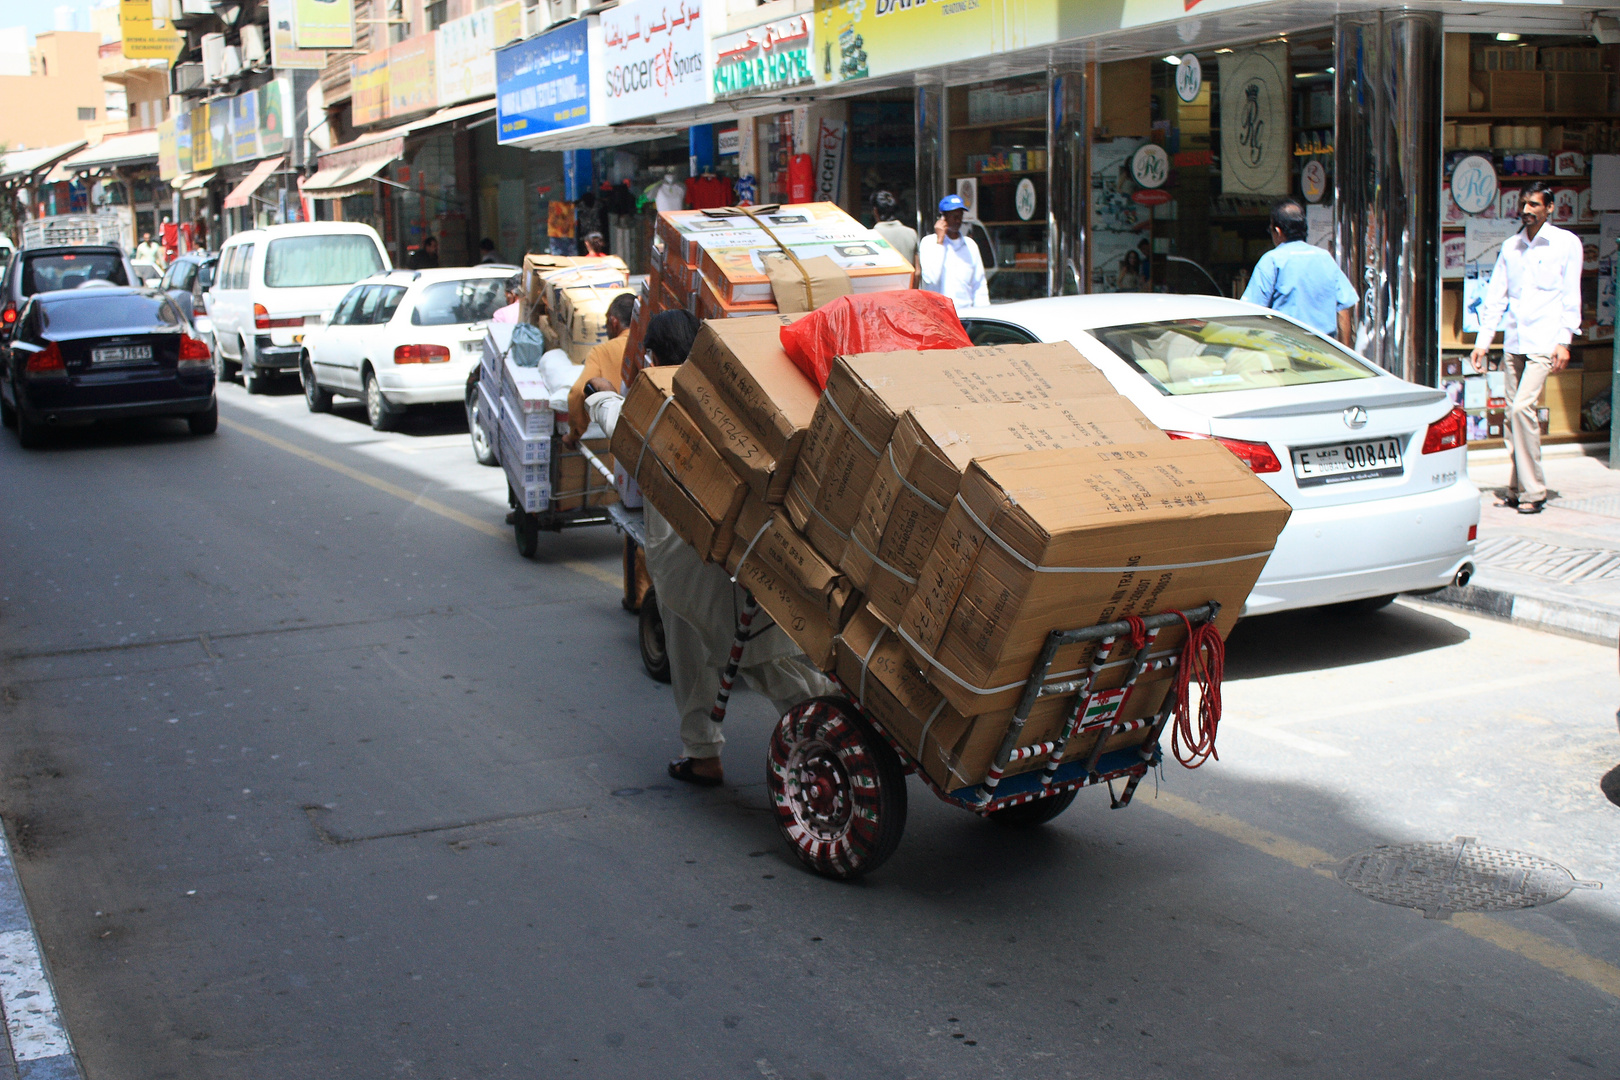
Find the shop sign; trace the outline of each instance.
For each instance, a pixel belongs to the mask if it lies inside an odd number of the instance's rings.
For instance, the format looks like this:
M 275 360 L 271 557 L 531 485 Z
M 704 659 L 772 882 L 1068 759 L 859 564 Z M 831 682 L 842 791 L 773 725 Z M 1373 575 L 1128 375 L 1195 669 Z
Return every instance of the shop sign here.
M 423 34 L 394 44 L 388 48 L 388 79 L 389 95 L 388 116 L 402 116 L 435 108 L 438 102 L 435 68 L 435 34 Z
M 1286 45 L 1262 45 L 1220 57 L 1222 192 L 1227 194 L 1288 195 L 1293 148 L 1288 129 L 1290 81 Z
M 1189 53 L 1182 56 L 1175 72 L 1175 86 L 1179 100 L 1190 103 L 1196 100 L 1202 88 L 1202 78 L 1201 63 L 1195 54 Z
M 211 106 L 207 103 L 200 103 L 192 108 L 188 116 L 190 130 L 191 164 L 190 172 L 203 172 L 214 168 L 209 125 Z
M 259 157 L 259 123 L 258 90 L 250 90 L 231 99 L 232 127 L 232 159 L 238 162 L 253 160 Z
M 213 102 L 208 114 L 209 138 L 213 167 L 218 167 L 234 163 L 233 115 L 234 111 L 230 98 Z
M 1014 206 L 1019 218 L 1024 221 L 1028 221 L 1033 218 L 1037 205 L 1037 193 L 1033 181 L 1027 177 L 1023 177 L 1019 182 L 1015 190 Z
M 377 123 L 387 118 L 390 92 L 389 49 L 383 48 L 363 55 L 350 61 L 351 103 L 352 125 L 361 126 Z
M 159 178 L 164 181 L 170 181 L 180 174 L 175 136 L 175 117 L 170 117 L 159 121 L 156 127 L 158 138 L 158 160 Z
M 847 125 L 842 122 L 831 122 L 825 119 L 820 121 L 816 163 L 816 201 L 837 202 L 841 200 L 843 183 L 844 162 L 847 140 Z
M 1453 171 L 1450 188 L 1452 199 L 1463 213 L 1473 215 L 1482 213 L 1496 202 L 1498 191 L 1497 178 L 1492 158 L 1482 155 L 1469 155 L 1458 162 Z
M 590 92 L 590 43 L 587 32 L 587 20 L 580 20 L 502 49 L 496 52 L 498 140 L 505 143 L 591 123 Z
M 325 66 L 326 54 L 323 49 L 298 49 L 294 35 L 294 0 L 268 0 L 269 30 L 272 67 L 279 70 L 297 69 L 320 70 Z
M 805 15 L 767 24 L 749 30 L 716 38 L 713 80 L 713 95 L 715 100 L 741 96 L 773 93 L 813 83 L 810 19 Z
M 1326 167 L 1318 160 L 1314 159 L 1306 162 L 1302 169 L 1302 177 L 1301 181 L 1302 193 L 1307 201 L 1312 204 L 1319 203 L 1325 195 L 1327 182 Z
M 485 8 L 464 17 L 444 23 L 435 33 L 438 39 L 435 49 L 438 103 L 446 105 L 494 95 L 496 86 L 494 55 L 495 45 L 502 40 L 496 37 L 496 8 Z M 515 11 L 521 10 L 518 4 L 507 5 Z
M 1141 146 L 1132 157 L 1131 167 L 1133 179 L 1143 188 L 1154 189 L 1162 187 L 1168 181 L 1169 165 L 1169 157 L 1163 147 L 1153 143 L 1146 143 Z
M 259 121 L 259 155 L 265 158 L 286 152 L 292 112 L 292 87 L 289 78 L 279 78 L 258 89 Z
M 302 49 L 352 49 L 354 45 L 352 0 L 293 0 L 293 34 L 295 46 Z
M 194 173 L 192 149 L 192 120 L 190 112 L 178 112 L 171 117 L 174 126 L 176 149 L 176 165 L 178 174 Z
M 718 132 L 716 136 L 716 153 L 720 156 L 734 156 L 739 154 L 741 143 L 741 130 L 739 126 Z
M 122 0 L 119 6 L 119 29 L 122 40 L 122 55 L 127 59 L 160 59 L 172 62 L 180 56 L 185 40 L 168 19 L 154 17 L 151 0 Z
M 1161 189 L 1142 189 L 1133 193 L 1131 197 L 1133 202 L 1143 206 L 1154 206 L 1165 205 L 1172 201 L 1172 194 L 1167 190 Z
M 834 84 L 936 66 L 1043 45 L 1058 40 L 1058 0 L 815 0 L 813 23 L 815 50 L 812 60 L 818 82 Z
M 631 0 L 601 14 L 602 58 L 600 79 L 603 93 L 604 122 L 613 123 L 634 120 L 709 103 L 710 92 L 706 69 L 707 40 L 704 32 L 700 2 L 694 0 L 689 9 L 687 0 Z

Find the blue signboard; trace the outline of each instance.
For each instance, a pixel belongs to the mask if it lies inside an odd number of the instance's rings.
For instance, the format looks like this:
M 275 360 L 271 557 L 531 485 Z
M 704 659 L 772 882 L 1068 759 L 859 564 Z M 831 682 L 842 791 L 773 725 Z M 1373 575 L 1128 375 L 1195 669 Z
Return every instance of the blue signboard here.
M 581 20 L 496 51 L 498 139 L 501 144 L 528 139 L 541 134 L 581 126 L 591 123 L 589 55 L 586 20 Z

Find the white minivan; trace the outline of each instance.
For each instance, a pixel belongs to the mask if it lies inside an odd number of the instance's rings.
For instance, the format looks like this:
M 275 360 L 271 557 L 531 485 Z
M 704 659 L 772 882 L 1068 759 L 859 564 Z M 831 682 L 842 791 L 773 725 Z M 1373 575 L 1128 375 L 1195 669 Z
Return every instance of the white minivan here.
M 209 306 L 221 371 L 228 377 L 231 367 L 240 367 L 243 383 L 250 393 L 262 392 L 267 376 L 297 372 L 305 328 L 323 325 L 353 283 L 392 267 L 377 231 L 367 225 L 340 221 L 275 225 L 231 235 L 222 247 Z

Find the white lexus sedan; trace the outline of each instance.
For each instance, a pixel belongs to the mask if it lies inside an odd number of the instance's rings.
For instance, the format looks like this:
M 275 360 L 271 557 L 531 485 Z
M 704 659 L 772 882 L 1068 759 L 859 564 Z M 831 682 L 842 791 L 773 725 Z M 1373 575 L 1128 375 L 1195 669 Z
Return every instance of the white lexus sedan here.
M 1290 504 L 1294 511 L 1245 606 L 1250 615 L 1345 602 L 1369 609 L 1386 605 L 1397 593 L 1433 591 L 1471 576 L 1480 514 L 1479 492 L 1467 477 L 1465 416 L 1437 389 L 1422 387 L 1385 372 L 1320 334 L 1267 309 L 1225 298 L 1145 294 L 1097 294 L 1026 301 L 961 311 L 962 322 L 976 345 L 1068 340 L 1102 369 L 1116 389 L 1173 437 L 1217 439 Z
M 489 319 L 505 302 L 504 282 L 518 270 L 510 266 L 480 266 L 417 271 L 397 270 L 374 275 L 353 285 L 323 325 L 303 336 L 300 370 L 307 405 L 312 412 L 329 411 L 334 393 L 359 398 L 365 402 L 369 423 L 379 431 L 396 425 L 408 406 L 463 401 L 468 372 L 479 361 Z

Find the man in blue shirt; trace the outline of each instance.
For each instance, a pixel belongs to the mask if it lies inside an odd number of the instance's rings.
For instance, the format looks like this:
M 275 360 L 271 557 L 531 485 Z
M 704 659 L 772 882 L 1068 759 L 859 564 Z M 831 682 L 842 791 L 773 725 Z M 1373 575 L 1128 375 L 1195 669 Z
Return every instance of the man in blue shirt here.
M 1353 312 L 1358 298 L 1349 280 L 1328 252 L 1306 242 L 1307 228 L 1305 207 L 1292 197 L 1276 203 L 1270 213 L 1271 236 L 1275 247 L 1260 258 L 1241 299 L 1276 310 L 1330 337 L 1336 335 L 1344 345 L 1353 345 Z

